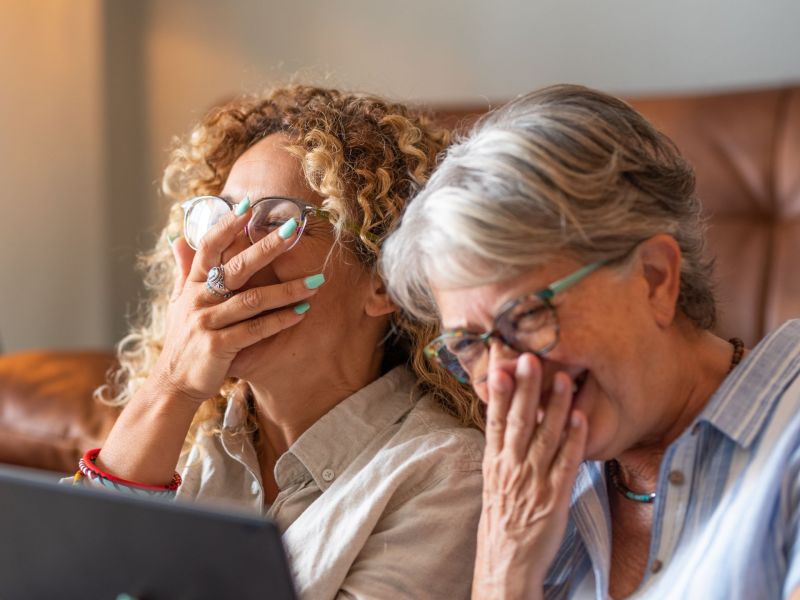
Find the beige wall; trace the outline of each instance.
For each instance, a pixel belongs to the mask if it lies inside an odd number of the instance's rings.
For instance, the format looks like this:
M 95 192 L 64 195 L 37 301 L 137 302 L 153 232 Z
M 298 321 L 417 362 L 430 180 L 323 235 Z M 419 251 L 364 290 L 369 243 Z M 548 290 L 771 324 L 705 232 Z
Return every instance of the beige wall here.
M 107 275 L 104 255 L 107 243 L 102 150 L 101 9 L 99 0 L 49 0 L 45 2 L 0 2 L 0 79 L 3 83 L 0 98 L 0 174 L 3 192 L 0 225 L 0 279 L 0 336 L 5 350 L 40 346 L 107 345 L 110 331 Z
M 0 179 L 4 184 L 0 264 L 5 289 L 0 294 L 0 335 L 7 350 L 44 346 L 110 346 L 121 334 L 140 288 L 132 266 L 136 251 L 152 244 L 164 206 L 156 191 L 171 137 L 182 132 L 217 100 L 300 73 L 302 78 L 370 90 L 412 100 L 474 104 L 507 97 L 556 81 L 578 82 L 625 94 L 720 89 L 800 80 L 800 3 L 795 0 L 672 0 L 664 3 L 627 0 L 406 0 L 402 2 L 351 0 L 28 0 L 0 1 L 0 157 Z

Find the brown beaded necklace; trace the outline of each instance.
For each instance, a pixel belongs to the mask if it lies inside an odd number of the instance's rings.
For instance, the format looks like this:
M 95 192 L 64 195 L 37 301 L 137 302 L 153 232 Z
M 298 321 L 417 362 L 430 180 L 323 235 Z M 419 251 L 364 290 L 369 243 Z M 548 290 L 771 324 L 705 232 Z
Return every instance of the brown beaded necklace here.
M 619 462 L 615 459 L 611 459 L 605 463 L 605 473 L 608 480 L 610 480 L 615 489 L 626 498 L 632 501 L 644 503 L 653 503 L 656 497 L 656 492 L 644 493 L 638 493 L 631 490 L 622 481 Z M 733 345 L 733 354 L 728 372 L 729 374 L 738 365 L 742 358 L 744 350 L 744 344 L 742 340 L 738 338 L 732 338 L 728 341 Z

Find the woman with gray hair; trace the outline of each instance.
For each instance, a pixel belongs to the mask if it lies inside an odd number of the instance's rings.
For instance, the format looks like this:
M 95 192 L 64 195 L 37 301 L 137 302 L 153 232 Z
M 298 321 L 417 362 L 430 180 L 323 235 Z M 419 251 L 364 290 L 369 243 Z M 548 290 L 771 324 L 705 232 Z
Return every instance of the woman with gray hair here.
M 487 409 L 483 500 L 473 598 L 695 598 L 800 598 L 800 321 L 790 321 L 746 353 L 739 339 L 727 341 L 712 334 L 716 308 L 711 287 L 711 262 L 704 257 L 704 228 L 692 170 L 671 142 L 623 101 L 586 88 L 562 84 L 520 98 L 483 119 L 466 139 L 451 147 L 436 173 L 406 210 L 401 225 L 384 246 L 382 266 L 395 300 L 414 316 L 439 320 L 442 333 L 425 351 L 457 380 L 470 383 Z

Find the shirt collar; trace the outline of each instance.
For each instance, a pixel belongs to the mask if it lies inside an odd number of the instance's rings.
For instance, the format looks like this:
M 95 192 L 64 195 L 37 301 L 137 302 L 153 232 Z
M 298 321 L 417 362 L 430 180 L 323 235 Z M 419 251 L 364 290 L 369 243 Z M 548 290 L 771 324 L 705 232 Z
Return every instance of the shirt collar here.
M 696 421 L 708 423 L 745 448 L 751 445 L 761 431 L 773 409 L 780 399 L 784 390 L 800 372 L 800 320 L 793 320 L 786 323 L 773 333 L 763 339 L 723 382 Z
M 327 489 L 367 446 L 371 442 L 408 413 L 416 402 L 416 395 L 412 394 L 415 381 L 413 374 L 404 366 L 395 368 L 339 403 L 303 433 L 287 451 L 303 464 L 321 490 Z M 277 484 L 282 487 L 280 479 Z
M 399 366 L 340 402 L 302 434 L 278 461 L 275 469 L 276 481 L 281 489 L 303 478 L 303 470 L 307 471 L 321 490 L 326 490 L 375 437 L 406 415 L 412 408 L 417 398 L 413 393 L 415 378 L 407 367 Z M 244 388 L 237 388 L 229 396 L 223 420 L 223 442 L 228 453 L 249 464 L 254 454 L 251 440 L 245 429 L 248 411 Z

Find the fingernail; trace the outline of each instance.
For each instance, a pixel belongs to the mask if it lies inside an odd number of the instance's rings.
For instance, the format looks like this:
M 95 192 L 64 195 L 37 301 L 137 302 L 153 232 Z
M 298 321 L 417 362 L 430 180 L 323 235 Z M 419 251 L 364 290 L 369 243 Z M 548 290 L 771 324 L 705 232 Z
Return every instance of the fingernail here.
M 311 306 L 308 302 L 304 302 L 294 307 L 294 312 L 299 315 L 303 314 L 309 310 Z
M 168 243 L 171 248 L 176 240 L 182 236 L 179 234 L 168 234 L 167 237 Z
M 576 411 L 572 411 L 570 418 L 570 424 L 573 428 L 577 428 L 580 427 L 581 423 L 581 419 L 579 415 Z
M 516 375 L 524 377 L 530 376 L 531 372 L 531 367 L 529 359 L 524 355 L 519 357 L 516 364 Z
M 281 238 L 285 240 L 289 238 L 293 234 L 297 228 L 297 221 L 293 218 L 291 218 L 282 225 L 279 230 L 278 233 Z
M 236 216 L 240 216 L 244 214 L 250 206 L 250 200 L 247 194 L 237 205 L 234 212 Z
M 325 281 L 324 275 L 320 273 L 309 277 L 305 278 L 303 282 L 305 287 L 308 289 L 315 289 L 321 286 Z
M 554 389 L 557 394 L 562 394 L 566 391 L 566 387 L 565 382 L 563 377 L 556 375 L 554 383 Z

